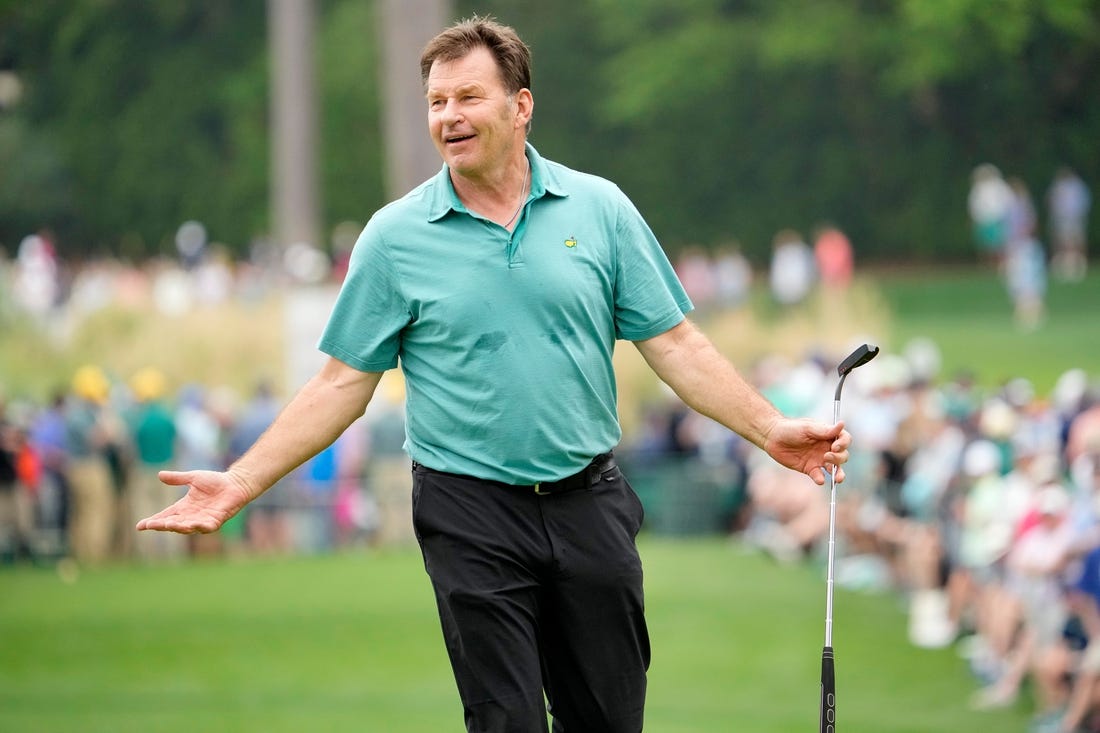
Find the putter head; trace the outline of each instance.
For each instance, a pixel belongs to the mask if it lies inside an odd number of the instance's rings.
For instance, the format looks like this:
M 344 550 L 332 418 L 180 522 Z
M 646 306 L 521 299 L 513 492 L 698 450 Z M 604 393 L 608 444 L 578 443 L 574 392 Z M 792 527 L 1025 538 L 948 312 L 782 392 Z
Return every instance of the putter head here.
M 863 344 L 842 361 L 838 367 L 838 376 L 843 377 L 856 368 L 872 360 L 879 352 L 879 347 L 868 344 Z

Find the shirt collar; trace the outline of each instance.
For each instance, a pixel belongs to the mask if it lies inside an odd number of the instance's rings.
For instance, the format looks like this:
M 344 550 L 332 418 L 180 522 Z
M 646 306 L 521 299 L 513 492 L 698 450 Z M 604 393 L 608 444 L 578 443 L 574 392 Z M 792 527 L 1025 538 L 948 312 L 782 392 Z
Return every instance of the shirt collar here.
M 530 143 L 525 143 L 526 155 L 531 166 L 531 198 L 538 199 L 546 195 L 565 197 L 569 195 L 556 174 Z M 444 164 L 433 180 L 433 193 L 428 216 L 428 222 L 438 221 L 451 212 L 466 213 L 467 210 L 458 197 L 450 179 L 448 166 Z

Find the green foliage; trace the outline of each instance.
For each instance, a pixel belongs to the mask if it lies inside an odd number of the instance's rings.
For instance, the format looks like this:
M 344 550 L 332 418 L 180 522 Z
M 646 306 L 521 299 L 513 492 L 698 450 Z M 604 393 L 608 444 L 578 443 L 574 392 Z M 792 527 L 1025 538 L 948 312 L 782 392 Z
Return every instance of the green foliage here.
M 381 102 L 376 17 L 376 8 L 370 2 L 332 3 L 322 18 L 318 43 L 321 96 L 323 103 L 321 154 L 323 162 L 321 173 L 325 219 L 331 225 L 347 220 L 363 223 L 384 201 L 384 173 L 381 125 Z
M 73 194 L 72 222 L 58 228 L 63 248 L 78 253 L 115 251 L 124 236 L 138 242 L 136 255 L 168 251 L 176 227 L 187 218 L 202 218 L 214 238 L 241 241 L 254 232 L 263 219 L 255 204 L 264 200 L 266 185 L 262 170 L 240 155 L 256 137 L 256 127 L 241 123 L 263 112 L 263 77 L 259 77 L 259 97 L 240 93 L 247 84 L 240 79 L 263 47 L 263 26 L 254 22 L 264 9 L 260 0 L 238 3 L 114 0 L 109 2 L 37 3 L 15 12 L 23 35 L 9 52 L 27 85 L 26 101 L 18 112 L 48 139 L 57 140 Z M 11 240 L 18 232 L 0 230 L 0 238 Z M 264 68 L 253 64 L 253 73 Z
M 971 255 L 964 204 L 970 168 L 990 159 L 1037 188 L 1046 186 L 1057 163 L 1068 162 L 1082 169 L 1090 181 L 1100 172 L 1079 133 L 1095 126 L 1095 113 L 1083 119 L 1071 109 L 1088 109 L 1097 97 L 1096 76 L 1080 73 L 1098 64 L 1096 3 L 959 0 L 941 3 L 853 3 L 846 0 L 787 0 L 764 3 L 695 0 L 672 9 L 659 2 L 632 3 L 630 13 L 618 0 L 599 0 L 604 35 L 613 49 L 604 78 L 607 91 L 601 117 L 644 139 L 645 156 L 637 156 L 639 166 L 658 169 L 641 187 L 642 206 L 665 238 L 714 240 L 722 228 L 734 231 L 758 261 L 766 257 L 771 234 L 784 225 L 807 230 L 824 217 L 848 230 L 862 256 L 878 259 L 964 259 Z M 628 181 L 645 174 L 630 168 Z
M 826 218 L 848 231 L 862 260 L 957 261 L 974 257 L 964 206 L 970 171 L 978 162 L 993 162 L 1041 195 L 1059 164 L 1073 165 L 1094 185 L 1100 182 L 1100 11 L 1095 0 L 682 0 L 572 0 L 556 3 L 455 0 L 454 16 L 487 12 L 516 27 L 534 49 L 536 108 L 533 142 L 548 156 L 613 179 L 637 202 L 669 250 L 739 238 L 745 251 L 762 265 L 776 230 L 791 226 L 806 233 Z M 68 253 L 129 250 L 136 255 L 164 251 L 181 220 L 198 218 L 237 255 L 269 228 L 266 28 L 264 3 L 172 0 L 45 0 L 33 3 L 0 2 L 0 69 L 14 69 L 26 88 L 22 102 L 0 113 L 0 241 L 10 247 L 29 231 L 48 225 Z M 359 0 L 318 0 L 317 50 L 322 122 L 321 170 L 324 231 L 343 220 L 364 221 L 384 200 L 376 6 Z
M 5 229 L 10 233 L 12 249 L 16 246 L 21 235 L 34 232 L 45 222 L 53 221 L 59 223 L 68 221 L 73 203 L 68 173 L 55 141 L 48 135 L 31 133 L 25 121 L 17 117 L 0 117 L 0 171 L 19 171 L 19 175 L 0 175 L 0 223 L 0 244 L 4 241 Z

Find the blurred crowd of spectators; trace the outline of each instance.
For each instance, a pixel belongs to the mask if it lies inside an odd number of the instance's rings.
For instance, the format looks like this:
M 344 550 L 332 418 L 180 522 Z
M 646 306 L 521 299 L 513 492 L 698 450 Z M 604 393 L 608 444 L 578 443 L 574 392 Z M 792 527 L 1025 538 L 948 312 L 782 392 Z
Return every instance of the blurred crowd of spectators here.
M 70 387 L 45 405 L 0 401 L 0 561 L 51 561 L 67 557 L 82 566 L 129 559 L 145 562 L 177 561 L 194 554 L 237 552 L 273 553 L 314 552 L 386 540 L 405 530 L 407 463 L 402 448 L 404 433 L 400 383 L 387 377 L 370 411 L 334 444 L 256 500 L 216 535 L 208 537 L 190 537 L 158 532 L 134 532 L 135 521 L 163 509 L 182 496 L 183 489 L 162 484 L 156 474 L 165 469 L 225 469 L 268 427 L 282 405 L 266 382 L 258 384 L 251 396 L 191 383 L 172 393 L 162 372 L 147 367 L 120 381 L 93 364 L 77 369 Z
M 400 522 L 382 522 L 395 497 L 385 493 L 388 453 L 401 453 L 402 430 L 392 430 L 399 388 L 384 389 L 367 417 L 340 441 L 262 497 L 215 538 L 190 538 L 132 531 L 133 523 L 178 499 L 178 490 L 160 484 L 155 473 L 164 468 L 220 469 L 228 465 L 267 427 L 281 405 L 269 384 L 256 384 L 253 395 L 242 395 L 227 387 L 201 384 L 173 385 L 155 368 L 119 375 L 90 363 L 76 370 L 69 383 L 48 400 L 30 401 L 13 384 L 0 384 L 0 561 L 68 558 L 81 565 L 136 558 L 146 561 L 178 559 L 193 553 L 228 551 L 284 552 L 318 550 L 356 542 L 377 541 Z M 349 221 L 333 231 L 333 256 L 303 243 L 280 251 L 257 241 L 245 260 L 235 260 L 196 222 L 185 222 L 175 235 L 176 256 L 145 261 L 138 267 L 113 258 L 77 263 L 60 258 L 48 230 L 26 236 L 8 259 L 0 249 L 0 318 L 7 323 L 28 323 L 62 346 L 85 317 L 109 305 L 179 317 L 198 306 L 259 299 L 288 287 L 340 281 L 359 227 Z M 370 474 L 375 491 L 361 489 Z
M 838 487 L 836 584 L 847 588 L 898 593 L 906 600 L 910 641 L 924 648 L 956 647 L 975 675 L 974 708 L 1014 705 L 1023 688 L 1033 693 L 1036 731 L 1095 730 L 1100 706 L 1100 432 L 1100 383 L 1080 369 L 1066 370 L 1049 394 L 1038 394 L 1026 379 L 1014 379 L 993 390 L 982 390 L 965 374 L 941 377 L 936 345 L 918 339 L 898 353 L 883 353 L 845 386 L 843 416 L 855 440 L 845 482 Z M 765 552 L 781 563 L 822 563 L 828 540 L 829 495 L 805 476 L 779 468 L 742 440 L 670 399 L 654 411 L 630 449 L 631 460 L 655 463 L 654 456 L 681 456 L 711 468 L 698 486 L 669 486 L 671 492 L 706 495 L 709 507 L 742 545 Z M 751 372 L 757 386 L 785 413 L 830 420 L 838 354 L 814 354 L 797 363 L 774 355 L 760 361 Z M 651 502 L 660 523 L 664 507 Z M 705 488 L 724 482 L 725 492 Z
M 793 306 L 803 302 L 817 289 L 827 293 L 843 292 L 851 282 L 854 272 L 854 251 L 848 236 L 832 223 L 820 223 L 809 240 L 793 228 L 784 228 L 774 235 L 766 273 L 769 294 L 774 302 L 781 307 Z M 753 282 L 754 268 L 743 253 L 738 240 L 729 240 L 712 250 L 694 246 L 685 247 L 674 262 L 676 272 L 696 307 L 703 313 L 713 308 L 724 309 L 740 307 L 747 302 Z
M 52 335 L 61 337 L 84 317 L 111 304 L 137 309 L 152 308 L 164 315 L 183 315 L 199 305 L 214 306 L 232 300 L 255 300 L 286 286 L 342 281 L 360 226 L 353 222 L 340 223 L 332 233 L 332 255 L 315 246 L 301 242 L 281 249 L 264 240 L 255 241 L 245 257 L 233 257 L 223 244 L 208 240 L 204 226 L 191 220 L 181 225 L 175 237 L 175 256 L 144 259 L 138 266 L 116 258 L 100 258 L 83 261 L 67 260 L 59 255 L 51 231 L 45 230 L 25 236 L 11 253 L 0 247 L 0 317 L 29 317 Z

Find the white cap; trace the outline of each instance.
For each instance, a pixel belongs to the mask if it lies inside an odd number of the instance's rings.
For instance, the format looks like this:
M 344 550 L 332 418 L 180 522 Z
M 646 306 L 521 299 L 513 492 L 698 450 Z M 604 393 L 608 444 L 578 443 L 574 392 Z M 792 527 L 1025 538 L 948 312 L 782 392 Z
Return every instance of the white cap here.
M 1008 438 L 1013 434 L 1019 422 L 1017 411 L 1008 403 L 1001 399 L 993 399 L 983 405 L 979 421 L 981 432 L 988 436 L 998 438 Z

